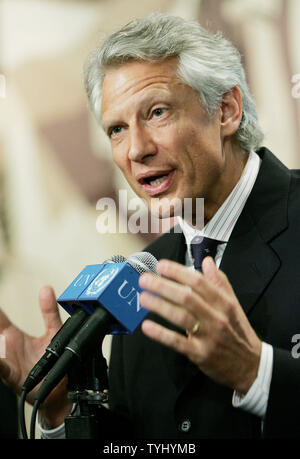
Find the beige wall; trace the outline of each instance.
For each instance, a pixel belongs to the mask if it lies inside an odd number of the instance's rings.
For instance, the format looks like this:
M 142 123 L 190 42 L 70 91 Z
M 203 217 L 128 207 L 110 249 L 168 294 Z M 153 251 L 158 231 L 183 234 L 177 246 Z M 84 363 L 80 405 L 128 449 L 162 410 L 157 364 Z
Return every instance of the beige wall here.
M 256 100 L 261 123 L 266 135 L 264 143 L 289 167 L 300 167 L 300 89 L 293 92 L 292 76 L 300 74 L 299 35 L 300 4 L 298 0 L 148 0 L 57 1 L 51 0 L 1 0 L 0 5 L 1 23 L 0 52 L 0 200 L 0 305 L 10 318 L 29 333 L 40 334 L 44 330 L 38 307 L 37 296 L 41 285 L 51 284 L 59 295 L 85 264 L 98 263 L 115 253 L 127 255 L 142 248 L 145 243 L 142 237 L 134 235 L 101 235 L 96 230 L 97 211 L 96 202 L 102 196 L 113 196 L 118 188 L 129 188 L 112 163 L 107 143 L 88 110 L 82 83 L 82 62 L 101 36 L 137 16 L 142 16 L 154 10 L 166 11 L 199 21 L 213 30 L 221 29 L 240 49 L 243 54 L 252 92 Z M 109 338 L 105 344 L 105 354 L 109 356 Z

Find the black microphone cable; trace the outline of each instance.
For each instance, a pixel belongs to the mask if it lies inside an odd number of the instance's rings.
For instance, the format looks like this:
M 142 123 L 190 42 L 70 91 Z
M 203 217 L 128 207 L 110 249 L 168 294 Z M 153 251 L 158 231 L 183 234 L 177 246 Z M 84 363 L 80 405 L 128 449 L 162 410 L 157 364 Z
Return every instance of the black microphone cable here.
M 45 399 L 69 370 L 75 361 L 84 361 L 89 351 L 102 341 L 107 332 L 108 327 L 112 321 L 112 315 L 104 309 L 98 308 L 91 314 L 77 334 L 69 343 L 64 352 L 47 375 L 36 395 L 31 417 L 30 434 L 30 439 L 35 439 L 35 428 L 38 409 Z
M 28 439 L 27 428 L 26 430 L 25 411 L 25 407 L 26 397 L 28 392 L 27 390 L 23 388 L 21 393 L 20 400 L 20 423 L 21 431 L 23 438 L 24 439 Z
M 36 419 L 38 411 L 38 409 L 40 404 L 39 400 L 35 400 L 32 411 L 30 427 L 30 439 L 35 439 L 35 433 Z

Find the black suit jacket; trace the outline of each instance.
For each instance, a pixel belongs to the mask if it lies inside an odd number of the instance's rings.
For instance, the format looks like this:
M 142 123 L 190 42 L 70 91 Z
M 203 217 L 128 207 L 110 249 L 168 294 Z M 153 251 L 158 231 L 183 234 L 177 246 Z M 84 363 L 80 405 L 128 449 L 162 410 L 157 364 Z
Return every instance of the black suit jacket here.
M 110 367 L 110 406 L 113 412 L 124 415 L 132 427 L 133 436 L 140 438 L 224 438 L 293 437 L 300 436 L 300 360 L 292 357 L 291 350 L 294 345 L 291 338 L 300 331 L 300 171 L 290 171 L 266 149 L 262 148 L 258 152 L 263 161 L 253 189 L 237 222 L 225 250 L 220 268 L 226 273 L 238 298 L 258 336 L 274 347 L 274 364 L 267 411 L 264 421 L 263 434 L 261 430 L 261 419 L 232 406 L 232 390 L 214 382 L 183 356 L 149 339 L 138 328 L 132 336 L 118 336 L 113 339 Z M 168 258 L 184 264 L 186 248 L 183 234 L 170 233 L 164 235 L 145 249 L 158 258 Z M 172 325 L 151 314 L 154 319 L 174 329 Z

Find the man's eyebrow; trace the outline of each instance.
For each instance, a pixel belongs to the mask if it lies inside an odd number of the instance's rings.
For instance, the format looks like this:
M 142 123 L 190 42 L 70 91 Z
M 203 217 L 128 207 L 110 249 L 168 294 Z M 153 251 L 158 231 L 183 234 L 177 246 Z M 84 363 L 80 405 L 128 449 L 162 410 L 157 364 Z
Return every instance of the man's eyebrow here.
M 101 125 L 103 130 L 107 133 L 111 127 L 117 125 L 115 124 L 120 124 L 121 122 L 117 116 L 117 114 L 115 118 L 114 115 L 111 119 L 110 117 L 106 119 L 105 118 L 101 118 Z
M 150 104 L 154 102 L 155 101 L 160 102 L 160 98 L 162 102 L 166 102 L 169 101 L 170 103 L 170 94 L 163 91 L 159 90 L 161 91 L 153 91 L 153 93 L 149 94 L 148 94 L 143 98 L 140 99 L 141 104 Z
M 139 100 L 138 105 L 136 103 L 135 106 L 137 110 L 138 111 L 142 110 L 145 105 L 150 105 L 154 103 L 160 103 L 158 102 L 166 103 L 170 103 L 170 99 L 169 95 L 164 92 L 160 91 L 153 91 L 153 93 L 149 94 L 146 95 Z M 102 127 L 106 133 L 108 133 L 110 128 L 117 125 L 122 124 L 121 117 L 119 117 L 117 113 L 115 118 L 113 117 L 110 119 L 105 120 L 101 122 Z
M 109 121 L 105 122 L 102 120 L 101 119 L 101 124 L 102 128 L 106 134 L 107 133 L 108 133 L 110 128 L 112 128 L 110 127 L 116 124 L 112 121 Z

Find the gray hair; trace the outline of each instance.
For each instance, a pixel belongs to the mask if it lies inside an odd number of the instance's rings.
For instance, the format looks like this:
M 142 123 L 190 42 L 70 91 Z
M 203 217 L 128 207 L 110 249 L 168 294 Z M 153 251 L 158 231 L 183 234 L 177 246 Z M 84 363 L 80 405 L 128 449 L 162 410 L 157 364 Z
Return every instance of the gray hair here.
M 231 90 L 234 86 L 238 86 L 242 94 L 243 106 L 242 118 L 238 129 L 235 134 L 235 139 L 239 145 L 246 153 L 253 149 L 257 149 L 261 144 L 263 136 L 258 123 L 256 109 L 247 84 L 240 54 L 230 41 L 224 38 L 220 33 L 214 34 L 201 27 L 197 21 L 188 21 L 182 18 L 166 14 L 152 13 L 145 18 L 132 21 L 106 38 L 99 47 L 92 52 L 84 68 L 84 82 L 91 108 L 96 118 L 100 123 L 101 101 L 101 91 L 106 68 L 132 61 L 142 61 L 155 62 L 162 61 L 170 57 L 178 57 L 178 77 L 185 83 L 199 93 L 201 103 L 210 118 L 220 106 L 224 94 Z

